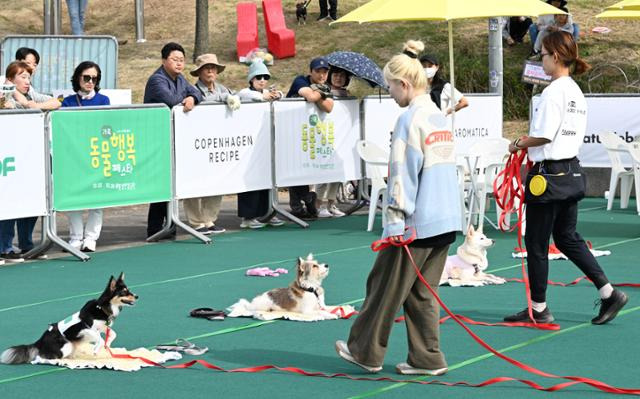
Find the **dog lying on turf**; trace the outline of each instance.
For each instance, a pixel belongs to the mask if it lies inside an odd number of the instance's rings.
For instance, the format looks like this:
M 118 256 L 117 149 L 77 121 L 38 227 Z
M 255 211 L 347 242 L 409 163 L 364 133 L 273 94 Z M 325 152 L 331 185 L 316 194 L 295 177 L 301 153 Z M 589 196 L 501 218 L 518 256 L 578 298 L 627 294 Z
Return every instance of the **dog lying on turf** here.
M 506 282 L 503 278 L 495 276 L 491 274 L 484 273 L 488 266 L 487 249 L 494 244 L 494 240 L 488 238 L 480 229 L 476 231 L 472 226 L 470 226 L 463 243 L 457 248 L 456 255 L 448 256 L 446 262 L 440 281 L 440 285 L 447 284 L 451 286 L 479 286 L 491 284 L 503 284 Z
M 38 340 L 34 344 L 13 346 L 4 351 L 0 356 L 0 363 L 13 364 L 28 363 L 38 359 L 60 359 L 70 357 L 75 350 L 76 345 L 89 342 L 93 344 L 93 353 L 96 354 L 105 344 L 101 334 L 106 332 L 106 328 L 111 325 L 120 312 L 123 306 L 134 306 L 138 296 L 130 292 L 124 281 L 124 272 L 116 279 L 111 276 L 104 291 L 99 298 L 90 300 L 76 313 L 57 323 L 51 324 Z M 112 329 L 106 346 L 110 346 L 116 335 Z
M 304 315 L 297 320 L 312 321 L 334 319 L 338 319 L 339 315 L 329 312 L 325 304 L 324 289 L 320 286 L 329 273 L 329 266 L 321 263 L 314 259 L 312 254 L 308 254 L 307 259 L 299 258 L 296 264 L 296 276 L 293 282 L 286 288 L 276 288 L 257 296 L 250 302 L 244 298 L 229 307 L 228 317 L 240 317 L 247 316 L 265 320 L 275 318 L 270 317 L 269 313 L 279 314 L 283 312 Z

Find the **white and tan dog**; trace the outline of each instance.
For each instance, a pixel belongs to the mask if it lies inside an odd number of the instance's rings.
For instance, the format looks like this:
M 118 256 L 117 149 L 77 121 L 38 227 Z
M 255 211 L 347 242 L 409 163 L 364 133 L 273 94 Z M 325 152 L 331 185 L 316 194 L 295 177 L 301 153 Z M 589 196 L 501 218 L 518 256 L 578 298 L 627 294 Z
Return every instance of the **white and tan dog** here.
M 495 276 L 491 274 L 484 273 L 488 266 L 487 249 L 494 244 L 494 240 L 488 238 L 483 234 L 482 229 L 477 230 L 470 226 L 463 243 L 457 248 L 456 255 L 448 256 L 440 281 L 440 285 L 447 284 L 451 286 L 480 286 L 492 284 L 503 284 L 506 282 L 503 278 Z
M 298 258 L 296 266 L 296 278 L 288 287 L 272 289 L 256 297 L 250 302 L 244 298 L 229 307 L 228 317 L 252 317 L 263 320 L 270 320 L 283 317 L 294 320 L 307 321 L 313 321 L 333 319 L 337 319 L 338 315 L 330 312 L 325 304 L 324 289 L 320 286 L 329 273 L 329 265 L 318 263 L 310 253 L 306 259 Z

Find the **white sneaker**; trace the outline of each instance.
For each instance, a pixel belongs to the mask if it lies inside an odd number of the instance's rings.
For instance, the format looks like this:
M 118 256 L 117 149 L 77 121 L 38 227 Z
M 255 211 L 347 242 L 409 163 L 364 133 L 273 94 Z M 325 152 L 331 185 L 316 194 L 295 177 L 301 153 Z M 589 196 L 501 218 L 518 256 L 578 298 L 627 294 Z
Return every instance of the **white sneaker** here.
M 89 239 L 85 239 L 83 243 L 82 248 L 81 250 L 84 252 L 95 252 L 96 248 L 96 241 Z
M 448 368 L 446 367 L 443 368 L 430 370 L 431 369 L 423 369 L 415 368 L 407 363 L 403 362 L 396 365 L 396 373 L 404 375 L 422 375 L 439 376 L 444 374 L 448 372 Z
M 335 342 L 335 349 L 338 355 L 342 358 L 362 368 L 371 373 L 376 373 L 382 370 L 382 366 L 376 366 L 378 367 L 364 365 L 356 361 L 351 354 L 347 346 L 346 342 L 342 341 L 343 340 L 339 340 Z
M 286 223 L 277 217 L 275 216 L 268 221 L 268 225 L 276 227 L 281 226 L 285 224 Z
M 69 241 L 69 245 L 74 248 L 80 250 L 82 247 L 83 242 L 80 240 L 73 239 Z
M 340 209 L 335 206 L 337 205 L 332 204 L 329 208 L 329 212 L 331 213 L 333 217 L 341 217 L 345 216 L 345 213 L 340 210 Z
M 318 211 L 318 217 L 321 218 L 328 218 L 333 217 L 332 213 L 324 206 L 321 206 Z
M 266 224 L 261 222 L 256 219 L 243 219 L 243 220 L 240 225 L 241 228 L 245 228 L 258 229 L 262 228 L 266 226 Z

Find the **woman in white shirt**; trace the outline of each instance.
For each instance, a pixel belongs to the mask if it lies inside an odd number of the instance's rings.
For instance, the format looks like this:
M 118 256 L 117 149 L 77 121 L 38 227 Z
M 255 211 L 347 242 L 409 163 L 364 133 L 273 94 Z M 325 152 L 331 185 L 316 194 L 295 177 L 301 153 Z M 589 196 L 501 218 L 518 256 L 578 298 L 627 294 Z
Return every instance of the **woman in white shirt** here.
M 628 301 L 626 293 L 613 288 L 583 239 L 576 231 L 578 202 L 584 195 L 585 180 L 577 155 L 585 134 L 587 119 L 587 105 L 583 93 L 571 77 L 569 73 L 580 74 L 589 69 L 589 65 L 578 57 L 577 45 L 569 32 L 557 31 L 548 34 L 543 40 L 541 53 L 544 72 L 552 77 L 552 83 L 544 90 L 533 115 L 529 136 L 517 140 L 508 147 L 511 153 L 528 148 L 528 158 L 534 162 L 532 173 L 543 172 L 550 178 L 558 179 L 567 176 L 556 190 L 554 198 L 549 198 L 554 190 L 549 184 L 537 191 L 533 184 L 527 184 L 526 230 L 525 239 L 532 305 L 532 317 L 539 323 L 551 323 L 554 319 L 546 303 L 546 292 L 548 276 L 548 257 L 549 239 L 552 234 L 556 247 L 569 258 L 594 284 L 599 291 L 600 305 L 599 314 L 590 321 L 594 324 L 603 324 L 611 321 Z M 509 322 L 526 322 L 531 319 L 526 309 L 503 319 Z M 533 176 L 531 171 L 527 181 Z
M 425 55 L 420 58 L 420 60 L 431 88 L 430 93 L 433 102 L 447 115 L 451 114 L 453 111 L 453 104 L 455 103 L 455 110 L 456 112 L 468 106 L 468 101 L 457 89 L 453 88 L 455 99 L 455 101 L 452 101 L 451 96 L 451 84 L 439 76 L 439 67 L 440 65 L 438 59 L 432 55 Z

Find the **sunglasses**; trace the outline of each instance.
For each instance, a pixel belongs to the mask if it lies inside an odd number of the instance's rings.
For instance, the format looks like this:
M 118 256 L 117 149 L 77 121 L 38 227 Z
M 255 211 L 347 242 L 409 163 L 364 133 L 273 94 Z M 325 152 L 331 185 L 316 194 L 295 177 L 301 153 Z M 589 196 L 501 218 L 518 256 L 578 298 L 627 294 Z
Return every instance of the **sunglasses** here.
M 83 82 L 86 83 L 92 82 L 95 84 L 97 84 L 99 79 L 97 76 L 83 75 L 82 76 Z
M 267 80 L 267 82 L 270 78 L 270 75 L 256 75 L 255 78 L 257 80 Z

